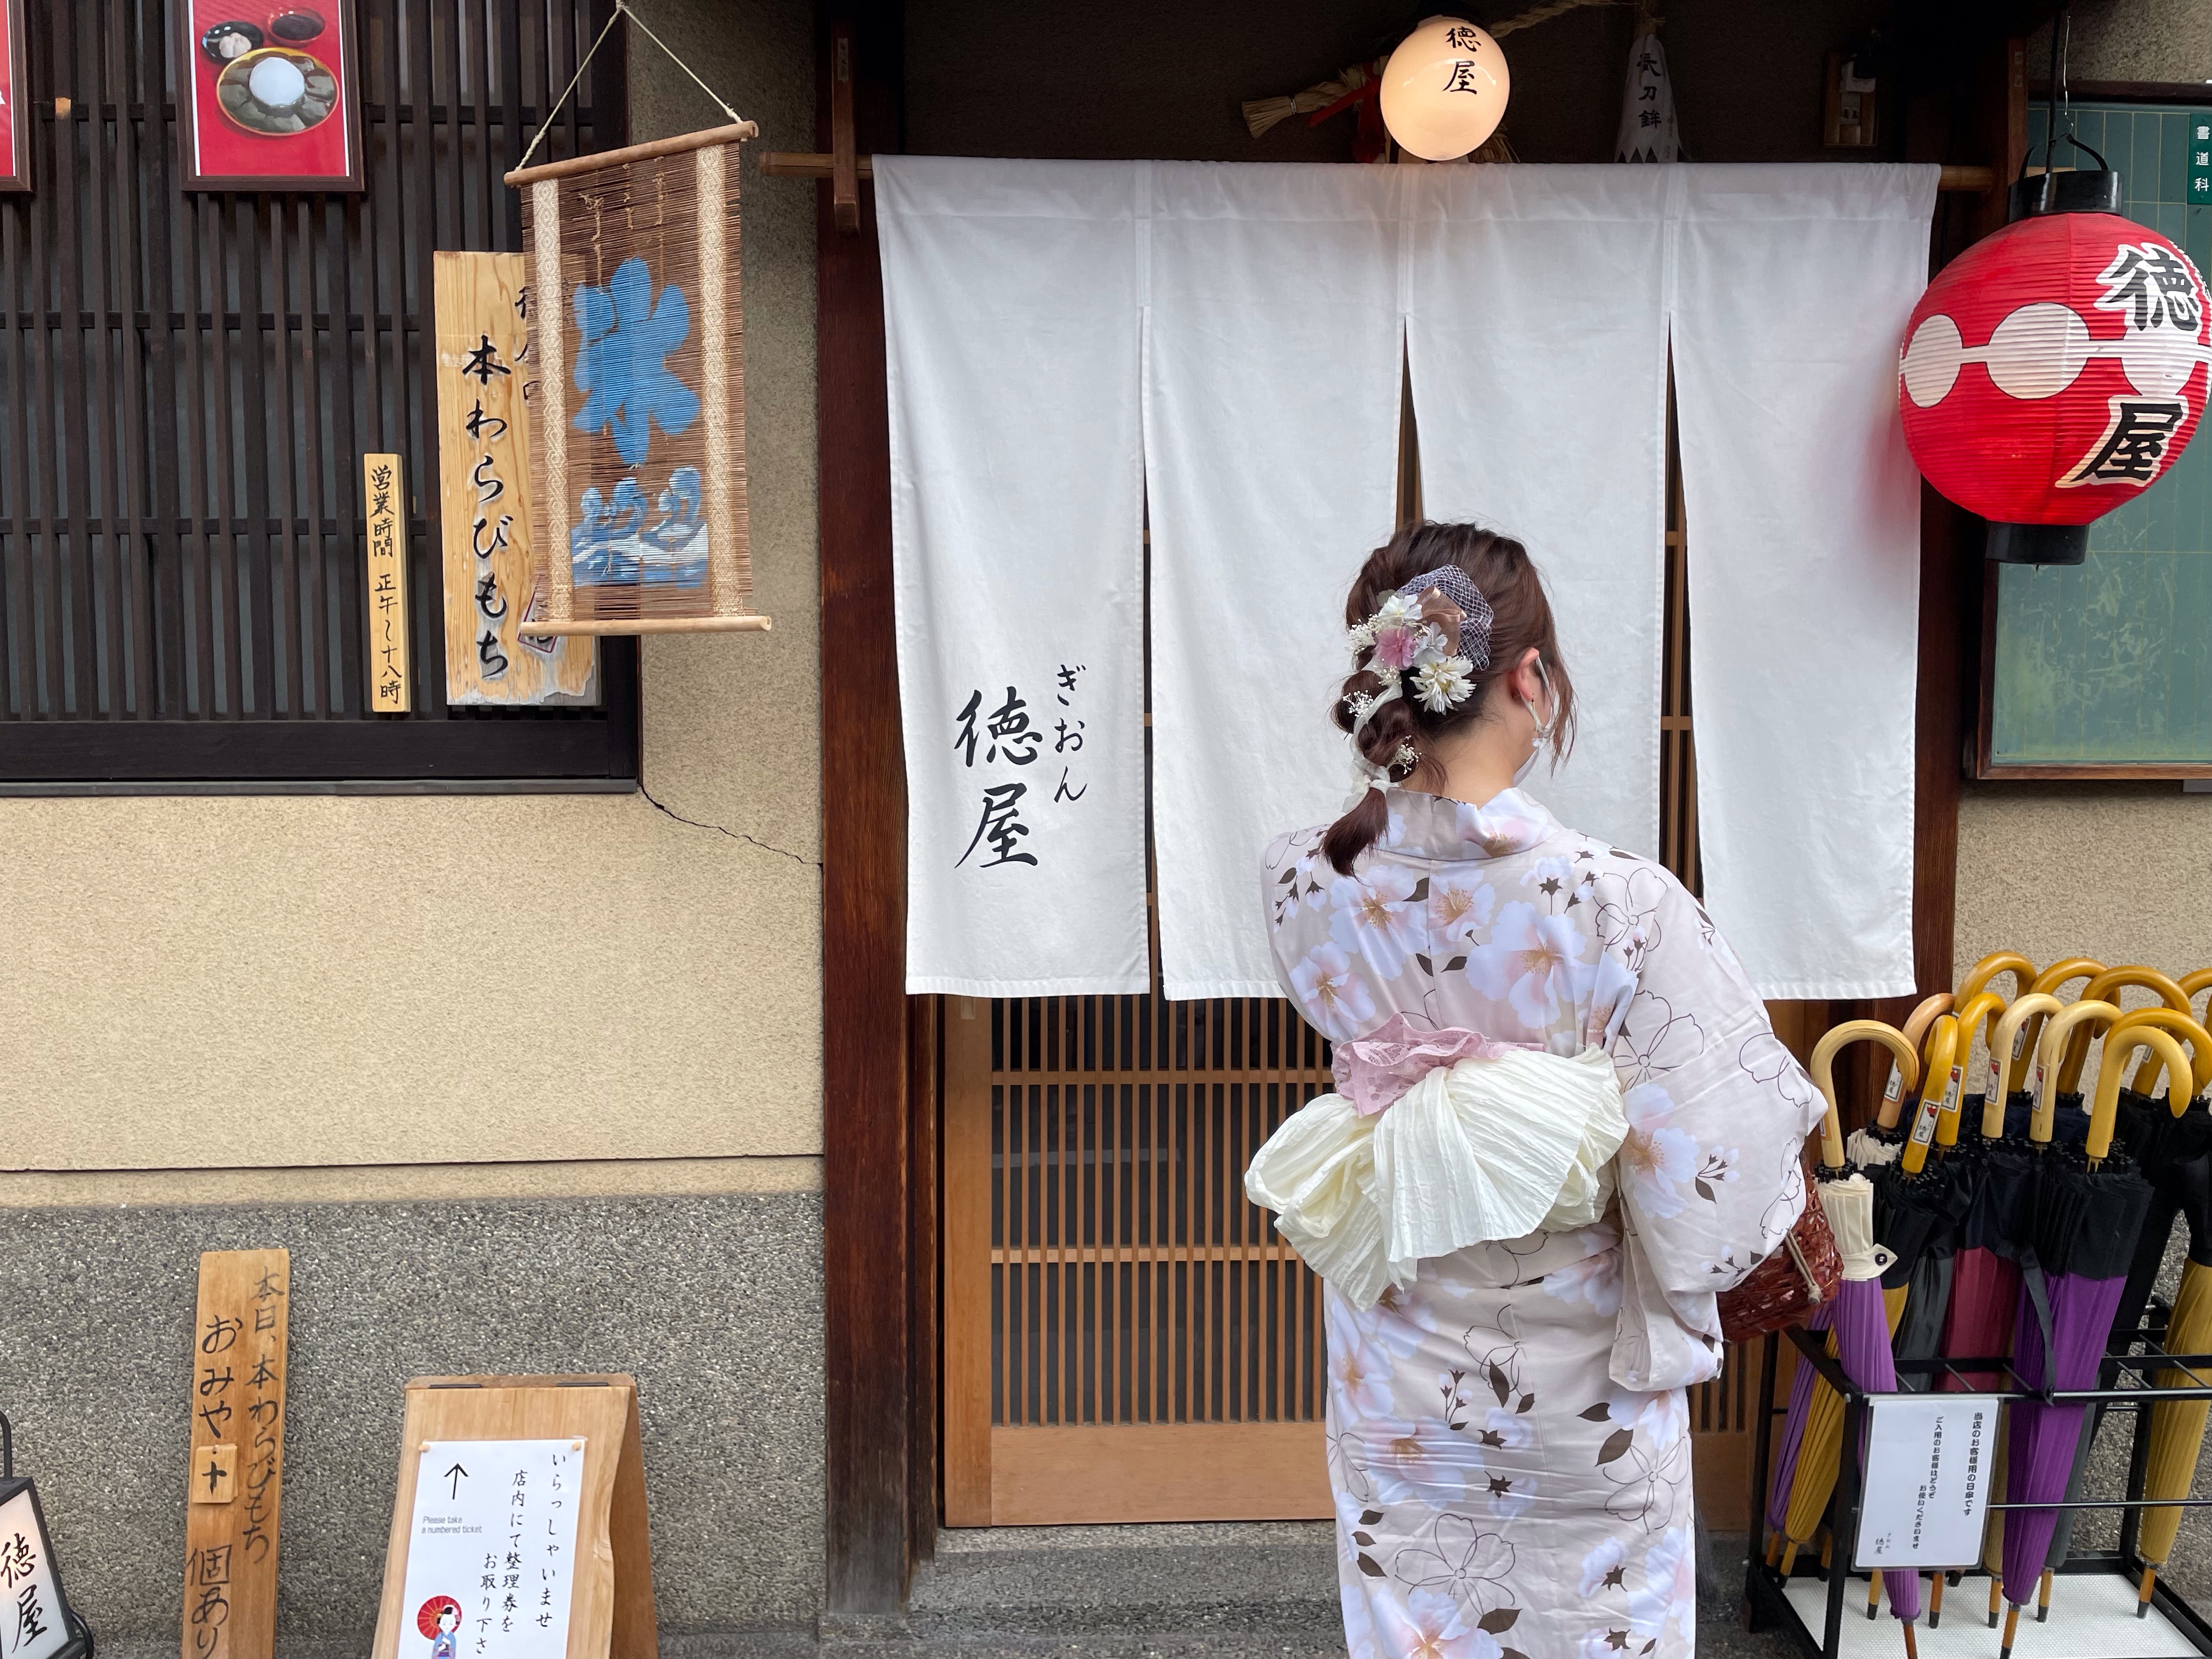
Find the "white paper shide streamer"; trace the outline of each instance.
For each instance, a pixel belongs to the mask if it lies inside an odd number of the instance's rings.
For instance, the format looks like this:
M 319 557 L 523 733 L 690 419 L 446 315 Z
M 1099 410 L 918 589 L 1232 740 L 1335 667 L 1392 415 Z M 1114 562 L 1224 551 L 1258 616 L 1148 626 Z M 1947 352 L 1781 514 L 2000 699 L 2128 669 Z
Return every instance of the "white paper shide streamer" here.
M 1663 47 L 1656 33 L 1644 33 L 1637 38 L 1630 54 L 1616 146 L 1616 162 L 1674 162 L 1682 157 L 1671 81 Z

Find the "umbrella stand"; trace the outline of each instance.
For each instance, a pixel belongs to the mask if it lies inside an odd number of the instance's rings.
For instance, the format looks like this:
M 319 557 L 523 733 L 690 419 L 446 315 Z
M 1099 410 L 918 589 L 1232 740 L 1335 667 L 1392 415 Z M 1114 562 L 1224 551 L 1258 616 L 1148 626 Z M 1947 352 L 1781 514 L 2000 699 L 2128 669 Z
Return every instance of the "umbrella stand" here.
M 1867 1477 L 1863 1449 L 1868 1413 L 1881 1394 L 1856 1386 L 1817 1334 L 1800 1329 L 1767 1337 L 1755 1409 L 1762 1427 L 1753 1440 L 1753 1486 L 1764 1488 L 1772 1445 L 1771 1425 L 1783 1408 L 1776 1395 L 1780 1340 L 1796 1343 L 1799 1366 L 1815 1371 L 1822 1386 L 1838 1394 L 1843 1429 L 1832 1517 L 1834 1564 L 1815 1608 L 1790 1595 L 1774 1565 L 1754 1554 L 1746 1565 L 1745 1608 L 1747 1629 L 1793 1631 L 1808 1656 L 1841 1659 L 1844 1620 L 1850 1604 Z M 2024 1389 L 2007 1372 L 2004 1386 L 1988 1389 L 2008 1409 L 2039 1403 L 2085 1410 L 2099 1404 L 2137 1412 L 2144 1423 L 2160 1407 L 2212 1409 L 2212 1352 L 2185 1352 L 2169 1346 L 2124 1360 L 2117 1386 L 2043 1392 Z M 2163 1504 L 2145 1493 L 2146 1435 L 2137 1441 L 2123 1497 L 2077 1502 L 2072 1509 L 2118 1510 L 2129 1517 L 2118 1552 L 2101 1551 L 2076 1559 L 2067 1570 L 2072 1575 L 2118 1577 L 2133 1592 L 2143 1562 L 2134 1555 L 2136 1523 L 2162 1507 L 2176 1517 L 2183 1509 L 2212 1509 L 2212 1498 L 2177 1498 Z M 2160 1580 L 2151 1603 L 2179 1636 L 2202 1651 L 2212 1654 L 2212 1620 Z M 2054 1506 L 1992 1500 L 1991 1513 L 2000 1522 L 2032 1508 L 2047 1512 Z M 1979 1370 L 2002 1364 L 1992 1356 L 1964 1356 Z M 2165 1379 L 2179 1371 L 2196 1376 L 2197 1382 L 2170 1386 Z

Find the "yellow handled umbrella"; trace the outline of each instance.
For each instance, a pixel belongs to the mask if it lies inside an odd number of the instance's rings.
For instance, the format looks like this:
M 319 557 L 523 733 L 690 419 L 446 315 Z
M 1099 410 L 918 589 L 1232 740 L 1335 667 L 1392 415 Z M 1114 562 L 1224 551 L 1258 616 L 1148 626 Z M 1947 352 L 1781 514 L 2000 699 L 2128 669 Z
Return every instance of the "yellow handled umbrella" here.
M 2191 999 L 2176 981 L 2159 969 L 2138 964 L 2112 968 L 2091 980 L 2082 994 L 2082 1002 L 2106 1001 L 2117 1004 L 2117 993 L 2124 988 L 2139 988 L 2154 992 L 2167 1007 L 2187 1016 L 2191 1011 Z M 2078 1108 L 2086 1104 L 2081 1079 L 2094 1038 L 2101 1026 L 2086 1022 L 2076 1026 L 2057 1070 L 2057 1092 L 2061 1103 Z M 2057 1139 L 2069 1144 L 2087 1131 L 2085 1120 L 2069 1120 Z
M 2138 1026 L 2172 1031 L 2193 1050 L 2193 1068 L 2184 1074 L 2166 1058 L 2165 1099 L 2124 1108 L 2131 1151 L 2153 1187 L 2153 1204 L 2115 1322 L 2116 1333 L 2131 1333 L 2141 1322 L 2177 1214 L 2187 1218 L 2190 1245 L 2163 1346 L 2168 1354 L 2188 1355 L 2212 1350 L 2212 1113 L 2190 1109 L 2191 1096 L 2212 1080 L 2212 1037 L 2198 1022 L 2164 1007 L 2130 1013 L 2112 1025 L 2106 1036 L 2106 1065 L 2118 1064 Z M 2150 1410 L 2145 1498 L 2180 1498 L 2191 1490 L 2202 1449 L 2209 1402 L 2197 1400 L 2159 1403 Z M 2157 1572 L 2171 1557 L 2183 1511 L 2173 1507 L 2143 1511 L 2137 1548 L 2145 1564 L 2139 1592 L 2138 1617 L 2148 1613 Z M 2212 1370 L 2173 1366 L 2160 1369 L 2154 1380 L 2160 1388 L 2203 1387 L 2212 1382 Z M 2148 1087 L 2148 1066 L 2134 1080 Z M 2192 975 L 2180 982 L 2185 994 L 2191 991 Z
M 1917 1056 L 1936 1018 L 1950 1012 L 1954 1003 L 1949 993 L 1936 993 L 1922 1000 L 1898 1030 L 1914 1054 L 1911 1076 L 1894 1051 L 1885 1089 L 1871 1123 L 1850 1135 L 1847 1149 L 1850 1163 L 1863 1170 L 1898 1159 L 1905 1135 L 1900 1125 L 1906 1092 L 1923 1075 Z
M 2013 1096 L 2030 1091 L 2030 1099 L 2018 1103 L 2025 1108 L 2031 1103 L 2033 1092 L 2039 1092 L 2031 1064 L 2038 1050 L 2045 1021 L 2040 1015 L 2016 1030 L 2011 1050 L 2005 1092 L 2009 1104 Z M 2106 965 L 2088 957 L 2075 957 L 2056 962 L 2035 976 L 2028 988 L 2031 994 L 2053 996 L 2075 979 L 2092 979 L 2106 971 Z
M 2009 1607 L 2000 1658 L 2009 1659 L 2020 1609 L 2039 1582 L 2046 1607 L 2052 1549 L 2063 1504 L 2080 1466 L 2080 1447 L 2090 1416 L 2086 1401 L 2052 1399 L 2051 1395 L 2094 1388 L 2111 1337 L 2112 1321 L 2152 1191 L 2129 1157 L 2112 1155 L 2125 1042 L 2101 1069 L 2087 1133 L 2080 1152 L 2049 1146 L 2039 1162 L 2033 1231 L 2022 1243 L 2023 1300 L 2033 1302 L 2016 1316 L 2013 1369 L 2021 1387 L 2034 1396 L 2013 1402 L 2007 1456 L 2008 1503 L 2003 1528 L 2002 1589 Z M 2043 1042 L 2049 1049 L 2095 1020 L 2120 1018 L 2110 1003 L 2086 1002 L 2052 1020 Z M 2190 1059 L 2170 1035 L 2154 1025 L 2142 1025 L 2125 1038 L 2148 1042 L 2181 1077 L 2190 1070 Z M 2048 1138 L 2056 1078 L 2051 1078 L 2037 1115 L 2036 1131 Z
M 1971 998 L 1959 1015 L 1940 1015 L 1929 1035 L 1919 1107 L 1899 1161 L 1869 1172 L 1875 1191 L 1875 1237 L 1893 1256 L 1882 1275 L 1883 1294 L 1893 1336 L 1893 1357 L 1899 1361 L 1926 1361 L 1940 1353 L 1943 1324 L 1951 1297 L 1959 1230 L 1972 1195 L 1973 1159 L 1956 1164 L 1948 1156 L 1957 1142 L 1961 1100 L 1962 1060 L 1971 1042 L 1967 1020 L 1976 1024 L 1999 1003 L 1985 991 Z M 1929 1372 L 1913 1368 L 1900 1373 L 1899 1387 L 1921 1392 L 1929 1385 Z
M 1799 1417 L 1800 1389 L 1793 1385 L 1790 1418 L 1802 1422 L 1794 1438 L 1787 1419 L 1770 1497 L 1769 1519 L 1784 1540 L 1780 1570 L 1786 1579 L 1802 1546 L 1814 1535 L 1826 1510 L 1836 1476 L 1843 1416 L 1842 1399 L 1808 1364 L 1798 1366 L 1805 1410 Z M 1826 1105 L 1820 1196 L 1842 1248 L 1844 1232 L 1856 1229 L 1871 1243 L 1873 1188 L 1863 1177 L 1848 1177 L 1832 1070 L 1837 1053 L 1853 1042 L 1873 1041 L 1888 1049 L 1902 1075 L 1917 1081 L 1920 1060 L 1915 1046 L 1899 1030 L 1879 1021 L 1856 1019 L 1824 1034 L 1813 1054 L 1810 1073 Z M 1832 1330 L 1827 1352 L 1840 1358 L 1837 1339 Z M 1829 1315 L 1843 1299 L 1840 1288 Z
M 2173 1220 L 2182 1204 L 2171 1180 L 2162 1185 L 2160 1170 L 2179 1164 L 2185 1170 L 2191 1155 L 2178 1144 L 2177 1112 L 2147 1097 L 2154 1075 L 2170 1073 L 2160 1054 L 2179 1057 L 2179 1049 L 2133 1040 L 2138 1028 L 2153 1027 L 2189 1044 L 2191 1069 L 2167 1081 L 2168 1103 L 2184 1109 L 2199 1087 L 2212 1081 L 2212 1036 L 2190 1016 L 2163 1005 L 2125 1013 L 2106 1030 L 2098 1095 L 2116 1094 L 2116 1130 L 2139 1170 L 2152 1184 L 2152 1197 L 2106 1341 L 2126 1348 L 2138 1327 L 2161 1267 Z M 2069 1508 L 2059 1513 L 2039 1595 L 2039 1620 L 2046 1617 L 2053 1576 L 2070 1556 L 2071 1537 L 2081 1511 Z M 2069 1504 L 2081 1496 L 2093 1445 L 2106 1417 L 2100 1406 L 2082 1431 L 2065 1496 Z M 2118 1382 L 2118 1364 L 2108 1361 L 2102 1366 L 2100 1386 L 2111 1389 Z M 2130 1082 L 2120 1086 L 2138 1052 L 2149 1058 Z M 2211 1148 L 2200 1140 L 2197 1153 Z

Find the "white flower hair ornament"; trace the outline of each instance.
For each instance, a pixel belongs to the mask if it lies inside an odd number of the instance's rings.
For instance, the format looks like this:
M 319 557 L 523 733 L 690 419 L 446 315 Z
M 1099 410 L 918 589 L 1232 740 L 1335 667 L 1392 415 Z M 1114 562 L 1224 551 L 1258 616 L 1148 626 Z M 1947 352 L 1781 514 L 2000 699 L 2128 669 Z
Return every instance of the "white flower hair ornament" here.
M 1444 714 L 1465 702 L 1474 694 L 1475 676 L 1488 666 L 1493 611 L 1471 579 L 1455 566 L 1444 566 L 1417 576 L 1386 598 L 1374 615 L 1349 630 L 1346 639 L 1357 665 L 1382 682 L 1381 690 L 1346 699 L 1353 717 L 1352 739 L 1355 761 L 1365 778 L 1388 784 L 1392 769 L 1416 765 L 1419 757 L 1410 741 L 1402 743 L 1388 766 L 1375 766 L 1359 748 L 1359 735 L 1377 709 L 1394 698 L 1410 695 L 1431 714 Z

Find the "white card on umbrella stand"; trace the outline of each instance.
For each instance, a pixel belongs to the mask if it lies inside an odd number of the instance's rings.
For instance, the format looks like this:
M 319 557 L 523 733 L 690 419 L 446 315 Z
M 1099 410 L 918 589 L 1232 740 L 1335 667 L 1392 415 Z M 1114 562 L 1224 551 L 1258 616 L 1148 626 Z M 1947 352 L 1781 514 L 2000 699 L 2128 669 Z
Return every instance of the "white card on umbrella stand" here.
M 1881 1396 L 1871 1400 L 1862 1509 L 1854 1565 L 1860 1569 L 1913 1568 L 1923 1571 L 1971 1565 L 1979 1559 L 2001 1400 L 1996 1395 L 1931 1393 Z

